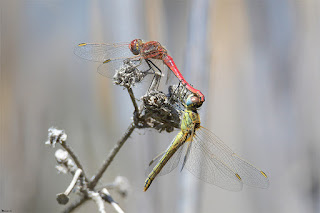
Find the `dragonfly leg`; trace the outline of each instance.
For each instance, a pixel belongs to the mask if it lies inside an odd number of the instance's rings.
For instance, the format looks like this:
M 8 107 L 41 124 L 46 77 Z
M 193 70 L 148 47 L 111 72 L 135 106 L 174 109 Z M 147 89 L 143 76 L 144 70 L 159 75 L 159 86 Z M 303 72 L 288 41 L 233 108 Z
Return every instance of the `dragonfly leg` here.
M 173 92 L 169 91 L 170 96 L 169 103 L 171 101 L 174 95 L 177 91 L 179 87 L 181 82 L 179 80 L 179 83 L 177 87 L 175 88 Z
M 145 59 L 147 64 L 148 64 L 149 68 L 147 71 L 152 70 L 153 70 L 154 74 L 154 76 L 152 80 L 152 82 L 148 90 L 148 91 L 157 90 L 159 86 L 160 82 L 160 79 L 162 75 L 162 73 L 161 69 L 160 69 L 151 61 L 147 59 Z M 153 69 L 155 68 L 160 72 L 157 72 Z M 153 68 L 152 66 L 153 64 Z
M 160 80 L 161 76 L 155 74 L 149 87 L 148 92 L 156 90 L 158 90 Z
M 150 71 L 151 69 L 155 75 L 155 72 L 150 63 L 151 61 L 147 59 L 145 59 L 147 64 L 149 68 L 149 69 L 144 72 L 146 72 Z
M 151 68 L 154 72 L 154 70 L 151 65 L 153 65 L 153 67 L 157 69 L 159 72 L 160 73 L 156 73 L 155 71 L 155 74 L 162 76 L 162 70 L 157 66 L 150 60 L 146 59 L 146 61 L 149 67 L 149 71 Z
M 140 58 L 138 59 L 134 59 L 131 61 L 139 61 L 139 62 L 136 66 L 135 64 L 135 68 L 136 68 L 142 64 L 142 59 Z
M 179 81 L 178 87 L 176 88 L 180 87 L 181 84 L 183 86 L 180 90 L 178 94 L 178 99 L 179 97 L 181 104 L 182 102 L 182 105 L 186 107 L 185 102 L 185 100 L 184 100 L 188 92 L 184 91 L 185 85 L 182 81 Z M 181 94 L 182 93 L 184 94 Z

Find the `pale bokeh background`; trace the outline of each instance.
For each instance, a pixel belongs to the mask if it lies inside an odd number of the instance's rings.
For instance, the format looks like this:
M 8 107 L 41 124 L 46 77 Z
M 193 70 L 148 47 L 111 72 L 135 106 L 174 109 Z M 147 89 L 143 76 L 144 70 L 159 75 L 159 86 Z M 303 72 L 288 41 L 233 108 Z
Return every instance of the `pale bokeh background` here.
M 188 81 L 205 94 L 207 99 L 200 112 L 203 124 L 217 135 L 237 153 L 264 170 L 269 176 L 271 184 L 267 190 L 246 187 L 240 192 L 230 192 L 199 181 L 187 172 L 175 172 L 157 179 L 146 193 L 142 191 L 145 178 L 144 171 L 149 161 L 169 144 L 174 134 L 159 133 L 153 130 L 136 130 L 121 150 L 101 181 L 110 182 L 118 175 L 126 176 L 131 182 L 131 191 L 126 199 L 122 199 L 116 194 L 112 194 L 126 212 L 241 212 L 281 213 L 320 212 L 320 132 L 318 128 L 320 124 L 320 2 L 316 0 L 127 0 L 116 1 L 103 0 L 1 0 L 1 56 L 0 88 L 1 92 L 1 132 L 0 163 L 1 169 L 0 208 L 19 212 L 59 212 L 64 208 L 58 205 L 55 199 L 56 194 L 64 191 L 72 177 L 58 174 L 55 169 L 54 150 L 44 145 L 49 127 L 55 126 L 66 130 L 69 143 L 78 154 L 88 175 L 93 175 L 100 166 L 110 150 L 130 124 L 133 108 L 129 97 L 125 90 L 113 85 L 112 81 L 96 73 L 97 64 L 81 60 L 72 53 L 76 44 L 84 42 L 112 42 L 129 41 L 135 38 L 160 41 L 167 48 Z M 87 202 L 77 212 L 95 212 L 98 208 L 91 202 Z

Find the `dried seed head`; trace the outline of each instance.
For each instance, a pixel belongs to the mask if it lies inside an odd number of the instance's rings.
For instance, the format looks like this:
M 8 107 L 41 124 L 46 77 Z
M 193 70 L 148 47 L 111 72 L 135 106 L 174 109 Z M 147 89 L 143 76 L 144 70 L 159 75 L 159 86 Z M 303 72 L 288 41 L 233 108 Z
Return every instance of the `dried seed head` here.
M 141 72 L 137 67 L 138 64 L 130 60 L 125 60 L 123 65 L 117 70 L 116 70 L 115 74 L 113 78 L 115 84 L 118 85 L 123 86 L 127 88 L 130 88 L 134 86 L 136 82 L 137 83 L 142 81 L 142 80 L 146 75 L 146 73 L 145 72 Z
M 48 141 L 45 142 L 45 144 L 49 145 L 53 148 L 54 148 L 56 143 L 61 143 L 61 144 L 67 140 L 67 134 L 65 134 L 64 130 L 59 130 L 53 127 L 52 127 L 48 129 Z

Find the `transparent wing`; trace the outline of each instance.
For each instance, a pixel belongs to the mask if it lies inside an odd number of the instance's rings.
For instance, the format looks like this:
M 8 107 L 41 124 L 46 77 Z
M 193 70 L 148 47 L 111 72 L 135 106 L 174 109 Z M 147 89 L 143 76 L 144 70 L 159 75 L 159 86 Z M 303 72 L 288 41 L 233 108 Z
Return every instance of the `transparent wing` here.
M 243 184 L 240 178 L 236 173 L 217 157 L 208 152 L 203 143 L 197 136 L 197 130 L 195 134 L 191 143 L 191 147 L 188 159 L 185 166 L 190 172 L 198 178 L 208 183 L 213 184 L 227 190 L 236 191 L 241 191 Z
M 98 73 L 109 78 L 113 78 L 114 75 L 116 71 L 125 66 L 128 66 L 128 62 L 130 59 L 130 66 L 134 67 L 138 67 L 146 60 L 142 59 L 140 61 L 140 57 L 134 56 L 131 58 L 115 58 L 112 60 L 108 60 L 101 64 L 98 68 Z
M 214 134 L 205 128 L 202 127 L 196 130 L 194 138 L 193 145 L 195 149 L 193 154 L 195 159 L 202 152 L 203 160 L 202 162 L 199 156 L 198 158 L 202 163 L 198 162 L 195 160 L 190 164 L 189 168 L 194 170 L 194 166 L 197 170 L 197 176 L 207 182 L 224 182 L 222 179 L 224 174 L 228 176 L 228 178 L 234 179 L 236 173 L 240 176 L 242 182 L 247 185 L 262 188 L 267 188 L 269 185 L 269 181 L 265 173 L 239 157 Z M 211 177 L 205 169 L 205 168 L 209 168 L 209 173 L 214 173 L 218 168 L 220 175 Z M 234 184 L 230 185 L 226 184 L 226 187 L 221 187 L 233 190 Z M 195 166 L 199 166 L 205 170 L 201 169 Z
M 179 163 L 181 156 L 182 151 L 183 149 L 183 145 L 178 148 L 178 149 L 175 153 L 167 162 L 158 175 L 164 175 L 169 173 L 175 169 Z M 148 167 L 145 173 L 146 176 L 148 176 L 156 165 L 160 162 L 160 160 L 166 153 L 166 152 L 162 155 L 160 155 L 154 159 L 152 164 Z M 171 144 L 170 145 L 167 149 L 167 150 L 170 148 Z
M 114 44 L 98 43 L 82 43 L 78 45 L 77 45 L 74 50 L 75 55 L 76 55 L 84 59 L 97 62 L 104 62 L 107 60 L 112 60 L 118 58 L 129 58 L 133 56 L 133 55 L 128 46 L 130 44 L 128 43 L 118 43 Z
M 187 145 L 185 146 L 186 148 L 185 147 L 186 151 L 183 153 L 187 153 L 184 156 L 181 168 L 180 172 L 181 171 L 182 171 L 185 165 L 185 164 L 189 158 L 190 154 L 191 146 L 192 148 L 191 143 L 191 141 L 193 141 L 194 132 L 194 128 L 193 126 L 191 136 L 189 137 L 187 141 Z
M 130 43 L 118 43 L 114 44 L 96 43 L 83 43 L 76 46 L 74 50 L 75 55 L 87 60 L 98 62 L 103 62 L 98 68 L 98 72 L 104 76 L 111 78 L 114 76 L 115 70 L 120 68 L 124 63 L 124 61 L 130 59 L 133 63 L 137 63 L 137 62 L 141 64 L 140 55 L 133 55 L 128 46 Z

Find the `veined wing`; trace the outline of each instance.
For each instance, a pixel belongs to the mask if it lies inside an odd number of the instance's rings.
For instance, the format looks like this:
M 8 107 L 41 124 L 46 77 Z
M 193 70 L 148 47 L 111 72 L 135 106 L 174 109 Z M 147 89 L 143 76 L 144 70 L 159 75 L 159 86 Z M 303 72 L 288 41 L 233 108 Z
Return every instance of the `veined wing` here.
M 262 188 L 267 188 L 269 185 L 269 181 L 265 173 L 239 157 L 214 134 L 205 128 L 202 127 L 196 130 L 193 143 L 192 155 L 192 160 L 188 162 L 187 168 L 194 174 L 201 179 L 207 182 L 215 184 L 223 188 L 231 190 L 241 190 L 241 188 L 237 188 L 236 178 L 241 178 L 239 183 L 243 183 L 247 185 Z M 230 182 L 226 181 L 226 177 L 230 179 Z M 202 159 L 200 159 L 200 153 L 202 153 Z M 193 159 L 198 158 L 197 161 Z
M 108 60 L 111 60 L 123 58 L 129 58 L 133 56 L 133 55 L 129 48 L 129 43 L 117 43 L 113 44 L 101 43 L 82 43 L 78 45 L 77 45 L 74 50 L 75 55 L 76 55 L 84 59 L 97 62 L 104 62 Z
M 117 69 L 118 71 L 121 67 L 125 67 L 127 70 L 127 67 L 130 63 L 130 68 L 131 66 L 134 70 L 134 67 L 139 67 L 139 69 L 142 64 L 145 64 L 145 60 L 140 58 L 140 56 L 133 56 L 130 58 L 126 58 L 124 57 L 109 59 L 103 62 L 98 68 L 98 73 L 109 78 L 113 78 L 116 71 Z
M 206 148 L 204 148 L 203 142 L 198 139 L 196 132 L 193 139 L 191 143 L 191 147 L 188 159 L 186 163 L 185 168 L 198 178 L 208 183 L 213 184 L 222 188 L 233 191 L 238 191 L 242 190 L 243 184 L 239 175 L 218 158 L 210 153 Z

